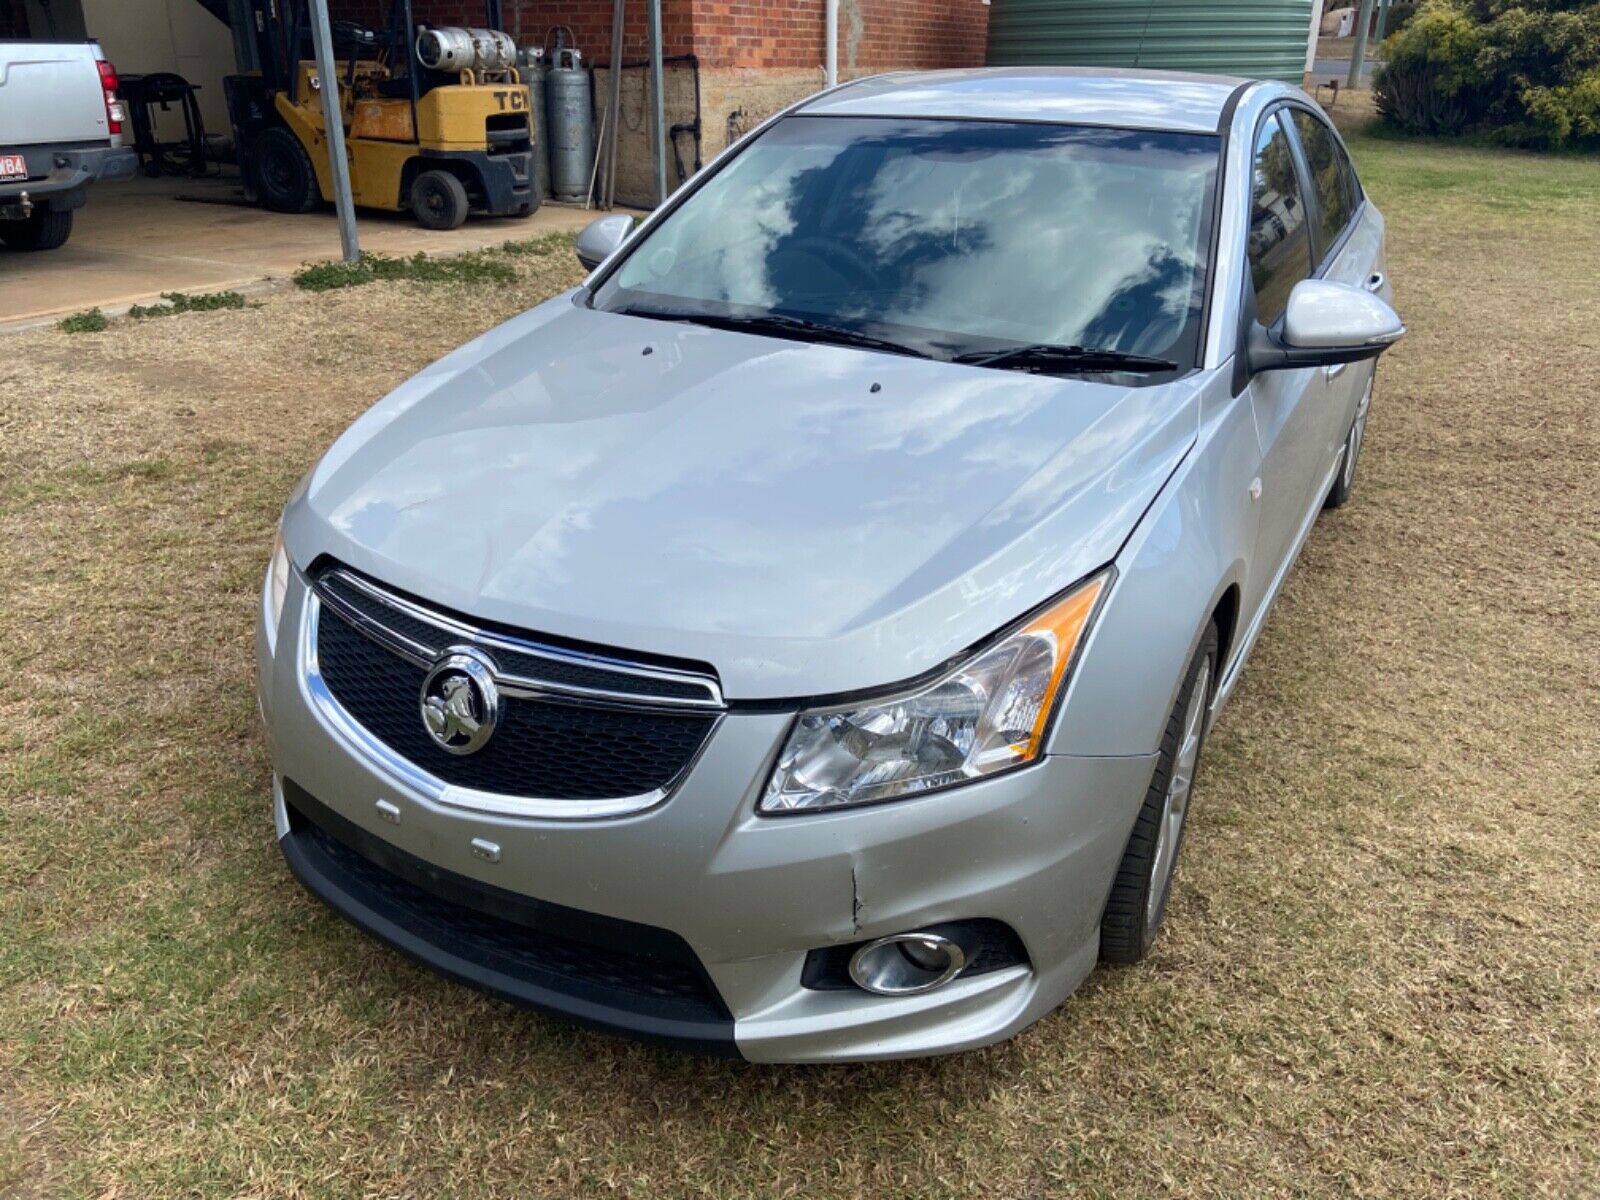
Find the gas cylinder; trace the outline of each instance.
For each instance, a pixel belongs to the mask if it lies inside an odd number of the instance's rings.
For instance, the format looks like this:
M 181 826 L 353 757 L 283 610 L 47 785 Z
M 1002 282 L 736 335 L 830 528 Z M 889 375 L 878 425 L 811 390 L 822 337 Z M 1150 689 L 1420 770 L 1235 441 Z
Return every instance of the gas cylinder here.
M 581 52 L 558 43 L 545 74 L 545 91 L 551 185 L 555 197 L 560 200 L 581 201 L 587 196 L 594 163 L 594 131 L 591 101 L 591 77 L 583 66 Z

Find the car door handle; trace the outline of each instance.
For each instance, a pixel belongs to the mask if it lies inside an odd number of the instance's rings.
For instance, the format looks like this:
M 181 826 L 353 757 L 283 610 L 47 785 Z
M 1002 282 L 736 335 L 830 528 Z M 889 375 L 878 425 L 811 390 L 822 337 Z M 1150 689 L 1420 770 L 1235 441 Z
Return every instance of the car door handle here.
M 1386 278 L 1384 274 L 1379 271 L 1370 275 L 1365 282 L 1364 287 L 1368 290 L 1375 293 L 1381 292 L 1386 282 Z
M 1331 380 L 1343 373 L 1349 364 L 1345 363 L 1327 365 L 1324 369 L 1326 379 Z

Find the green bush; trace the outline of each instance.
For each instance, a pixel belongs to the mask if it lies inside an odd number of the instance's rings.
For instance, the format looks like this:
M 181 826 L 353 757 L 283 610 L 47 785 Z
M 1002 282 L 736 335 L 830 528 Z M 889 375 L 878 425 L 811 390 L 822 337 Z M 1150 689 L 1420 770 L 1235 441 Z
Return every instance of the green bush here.
M 137 304 L 131 306 L 128 311 L 129 317 L 136 320 L 149 319 L 189 312 L 204 312 L 228 309 L 243 309 L 247 303 L 240 293 L 231 290 L 216 293 L 193 295 L 180 292 L 166 292 L 161 295 L 166 303 L 146 306 Z
M 56 326 L 62 331 L 68 333 L 102 332 L 108 327 L 109 321 L 98 306 L 89 310 L 73 313 L 59 320 Z
M 1390 4 L 1385 22 L 1386 35 L 1391 36 L 1404 30 L 1416 14 L 1418 7 L 1417 0 L 1397 0 Z
M 320 291 L 364 285 L 372 282 L 405 280 L 423 283 L 513 283 L 518 277 L 512 265 L 489 258 L 489 252 L 468 253 L 453 257 L 431 258 L 420 252 L 410 258 L 398 258 L 364 252 L 356 263 L 330 262 L 304 267 L 292 277 L 295 284 L 302 289 Z
M 1374 79 L 1379 112 L 1397 127 L 1429 135 L 1476 131 L 1511 144 L 1546 147 L 1571 144 L 1600 146 L 1600 0 L 1424 0 L 1414 17 L 1383 43 L 1384 64 Z
M 1465 11 L 1450 0 L 1428 0 L 1402 30 L 1386 39 L 1383 49 L 1385 62 L 1375 77 L 1375 99 L 1379 111 L 1388 121 L 1412 132 L 1428 134 L 1457 133 L 1465 129 L 1482 107 L 1482 77 L 1475 64 L 1483 46 L 1482 30 Z

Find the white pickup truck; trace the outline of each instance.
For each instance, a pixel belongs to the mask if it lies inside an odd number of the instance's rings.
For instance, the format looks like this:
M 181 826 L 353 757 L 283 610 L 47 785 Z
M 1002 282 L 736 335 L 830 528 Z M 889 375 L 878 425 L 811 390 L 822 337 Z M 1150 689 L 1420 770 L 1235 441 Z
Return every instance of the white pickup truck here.
M 121 144 L 126 112 L 117 94 L 118 76 L 94 42 L 56 43 L 0 39 L 0 243 L 17 250 L 47 250 L 61 246 L 70 236 L 74 210 L 85 203 L 88 185 L 95 180 L 132 178 L 138 164 L 134 152 Z

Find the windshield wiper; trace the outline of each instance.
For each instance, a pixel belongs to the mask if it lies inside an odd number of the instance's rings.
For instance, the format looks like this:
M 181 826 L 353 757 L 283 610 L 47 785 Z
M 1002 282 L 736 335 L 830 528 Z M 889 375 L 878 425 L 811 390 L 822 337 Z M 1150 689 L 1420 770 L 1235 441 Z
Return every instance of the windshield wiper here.
M 850 346 L 924 358 L 931 356 L 911 346 L 856 330 L 811 319 L 774 313 L 747 316 L 703 313 L 683 310 L 661 310 L 626 306 L 616 311 L 622 314 L 654 319 L 696 324 L 742 332 L 798 335 L 809 341 Z
M 950 361 L 973 366 L 1004 367 L 1048 373 L 1053 370 L 1090 373 L 1111 372 L 1152 373 L 1176 370 L 1178 365 L 1170 360 L 1107 349 L 1098 349 L 1076 345 L 1061 345 L 1038 343 L 997 350 L 973 351 L 954 355 Z

